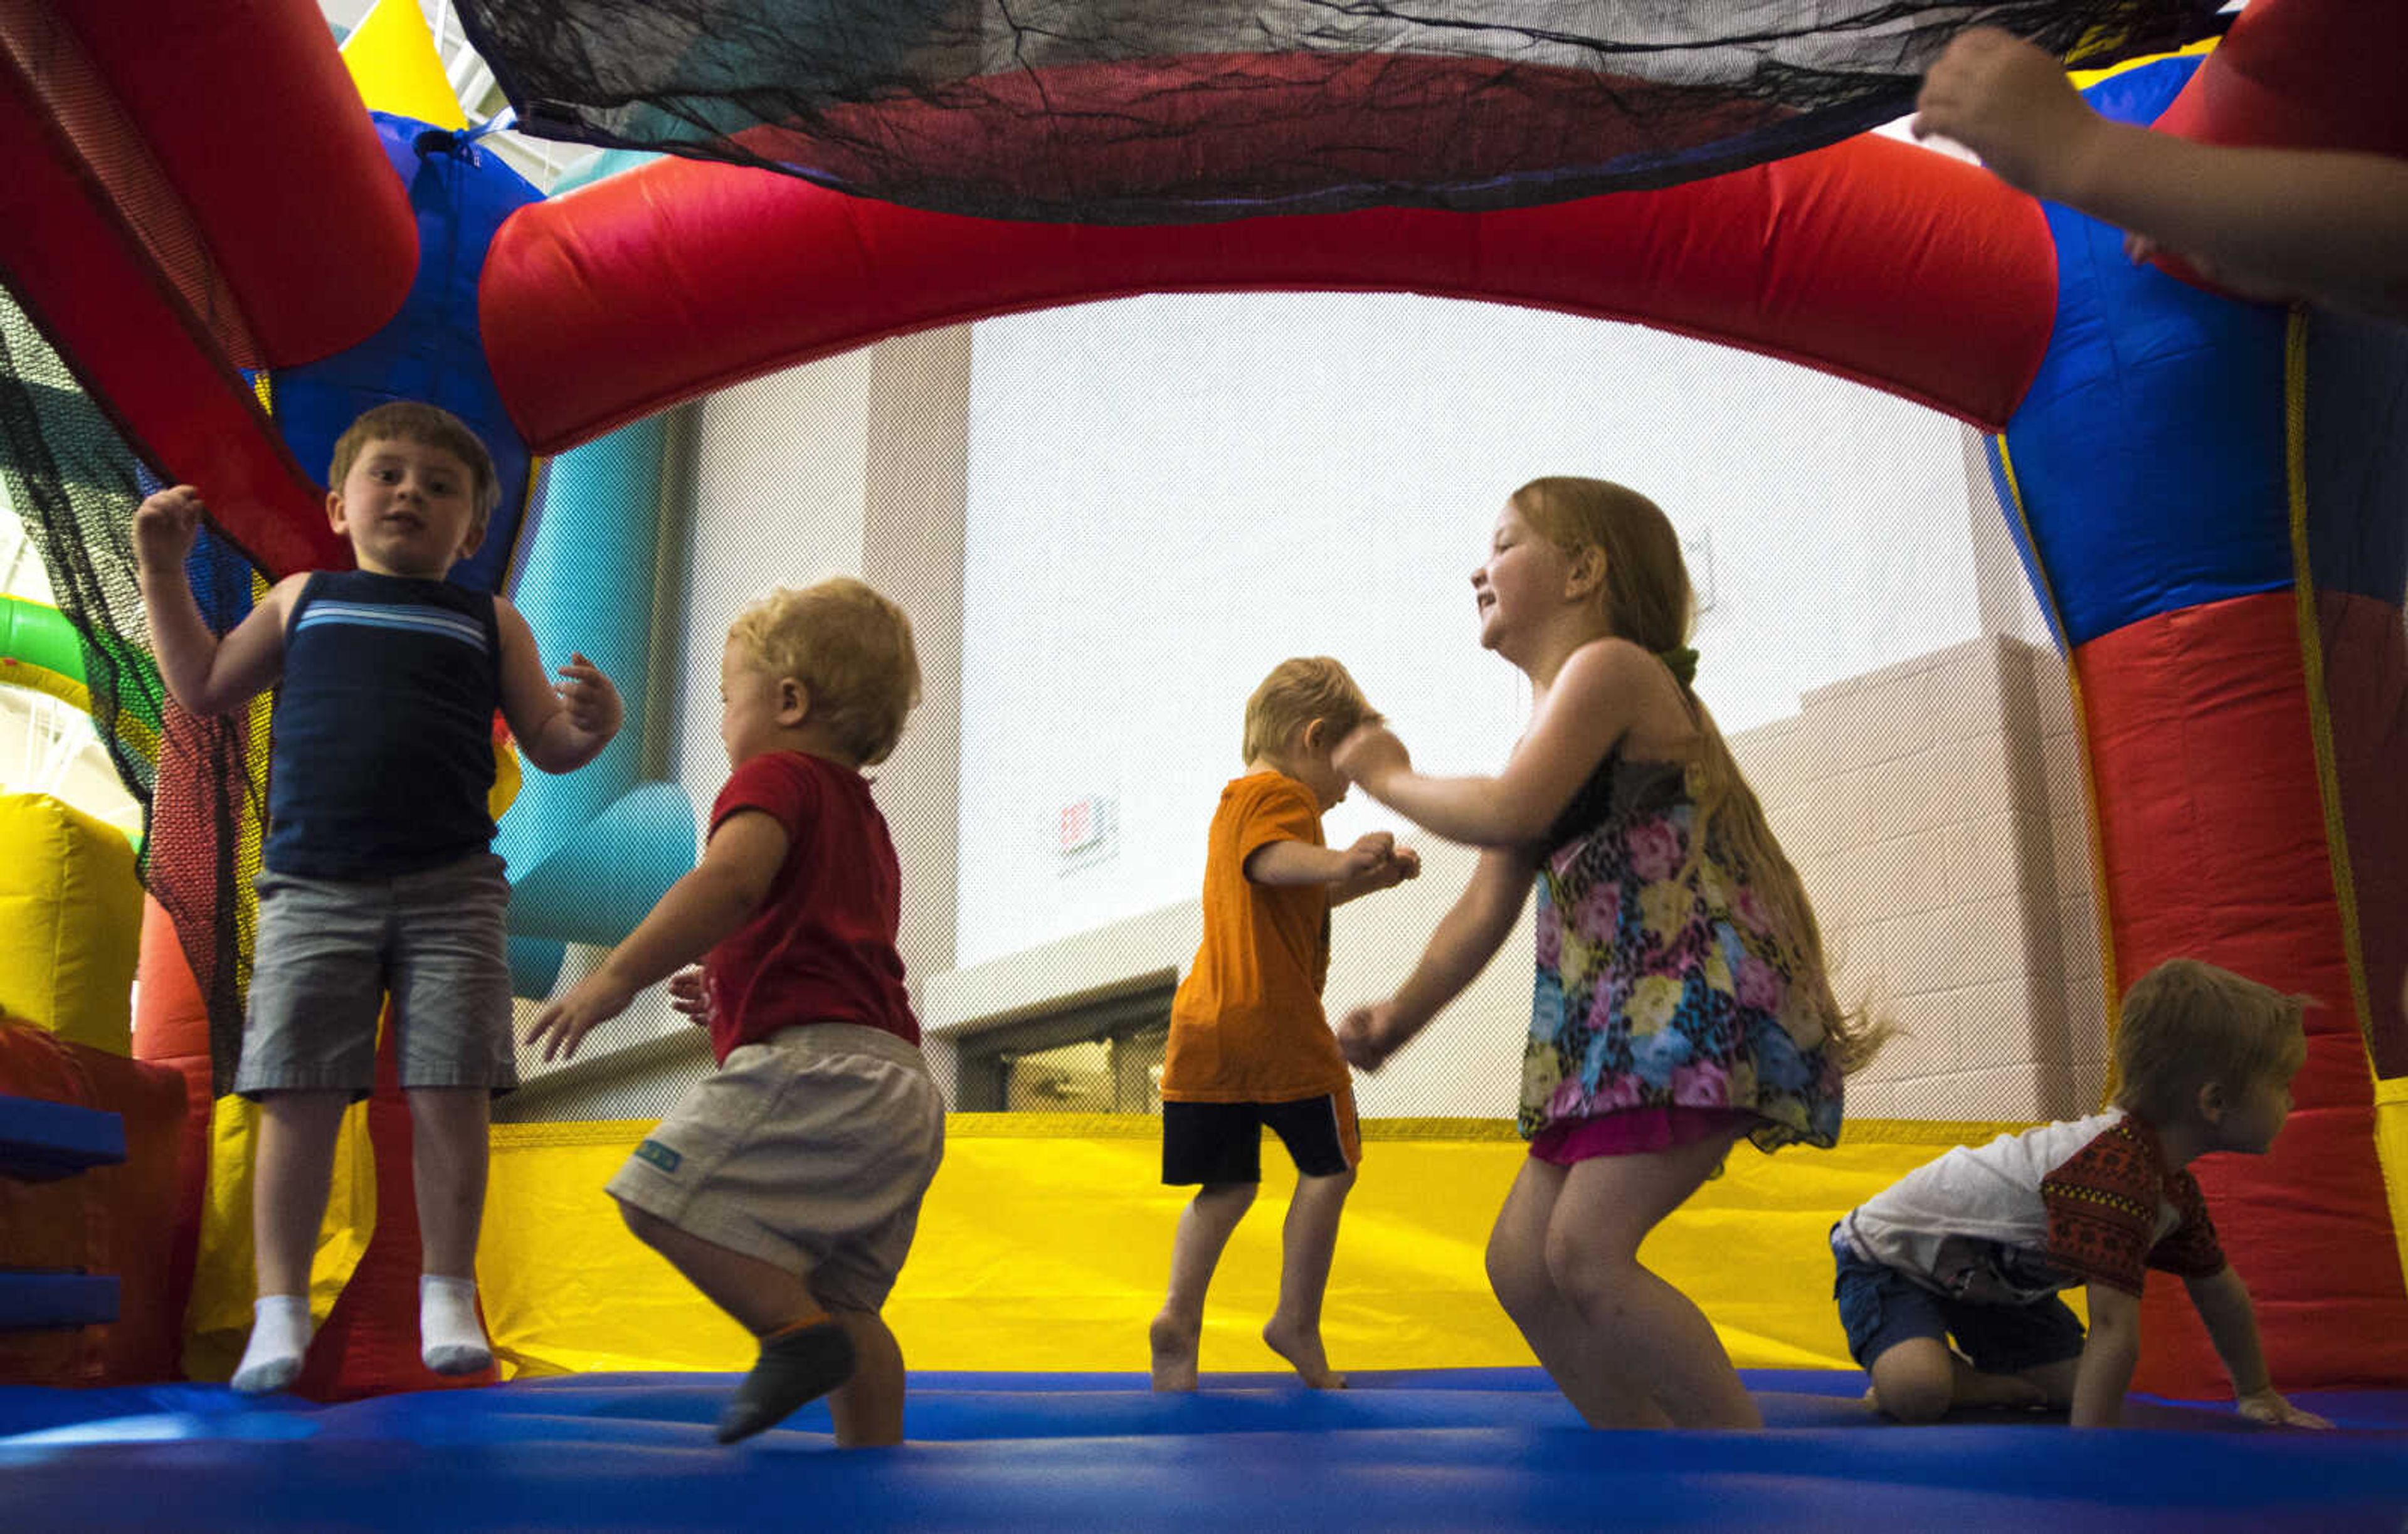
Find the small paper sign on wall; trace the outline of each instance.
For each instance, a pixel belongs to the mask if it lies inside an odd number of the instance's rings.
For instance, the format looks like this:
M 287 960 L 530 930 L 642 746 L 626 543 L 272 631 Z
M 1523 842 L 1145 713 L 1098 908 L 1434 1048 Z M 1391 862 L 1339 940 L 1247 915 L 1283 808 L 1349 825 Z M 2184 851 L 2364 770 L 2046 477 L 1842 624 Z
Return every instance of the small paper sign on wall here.
M 1112 858 L 1117 849 L 1117 795 L 1091 794 L 1067 803 L 1059 810 L 1057 842 L 1060 873 L 1067 874 Z

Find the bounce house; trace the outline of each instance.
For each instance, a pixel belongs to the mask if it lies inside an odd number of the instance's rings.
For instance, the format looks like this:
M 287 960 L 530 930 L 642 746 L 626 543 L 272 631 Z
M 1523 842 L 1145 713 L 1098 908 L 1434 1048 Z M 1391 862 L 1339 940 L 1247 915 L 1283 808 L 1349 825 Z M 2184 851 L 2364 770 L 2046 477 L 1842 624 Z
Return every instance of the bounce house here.
M 150 817 L 140 851 L 47 802 L 0 802 L 0 1499 L 12 1528 L 771 1527 L 809 1516 L 866 1527 L 1799 1527 L 2398 1528 L 2408 1498 L 2408 333 L 2318 309 L 2255 305 L 2122 257 L 2119 232 L 1870 128 L 1903 114 L 1920 71 L 1959 28 L 2004 23 L 2065 57 L 2100 112 L 2206 142 L 2408 151 L 2408 13 L 2329 0 L 1887 7 L 1895 26 L 1853 25 L 1811 4 L 1770 41 L 1715 7 L 1675 38 L 1643 14 L 1608 47 L 1512 3 L 1446 25 L 1373 7 L 1349 31 L 1272 6 L 1240 27 L 1178 7 L 887 7 L 718 6 L 459 7 L 524 131 L 613 148 L 609 176 L 540 193 L 467 123 L 416 4 L 385 0 L 340 45 L 309 4 L 174 6 L 29 4 L 0 13 L 0 465 L 60 600 L 0 610 L 0 678 L 83 706 Z M 748 1340 L 625 1235 L 597 1188 L 647 1127 L 633 1117 L 497 1125 L 480 1278 L 496 1371 L 439 1380 L 418 1363 L 408 1114 L 389 1075 L 349 1122 L 311 1283 L 319 1334 L 293 1394 L 246 1402 L 223 1389 L 250 1316 L 250 1109 L 228 1084 L 251 959 L 271 705 L 199 720 L 169 701 L 148 657 L 125 528 L 149 488 L 203 484 L 212 514 L 188 574 L 221 631 L 277 578 L 348 563 L 317 480 L 341 426 L 381 398 L 435 400 L 493 443 L 505 491 L 485 542 L 452 579 L 510 596 L 540 634 L 573 633 L 625 695 L 629 728 L 578 774 L 524 775 L 497 730 L 496 847 L 510 863 L 514 988 L 540 1002 L 695 864 L 697 807 L 674 777 L 661 611 L 695 551 L 676 486 L 694 469 L 670 408 L 800 364 L 980 319 L 1128 294 L 1419 293 L 1631 322 L 1785 360 L 1893 394 L 1973 425 L 2071 688 L 2104 1002 L 2166 956 L 2193 954 L 2316 1000 L 2292 1120 L 2271 1154 L 2199 1167 L 2286 1391 L 2341 1425 L 2334 1436 L 2263 1433 L 2200 1404 L 2229 1390 L 2200 1326 L 2168 1283 L 2151 1288 L 2131 1433 L 1995 1422 L 1876 1429 L 1827 1302 L 1831 1221 L 1939 1150 L 2024 1125 L 1852 1118 L 1838 1152 L 1742 1156 L 1656 1234 L 1649 1256 L 1715 1320 L 1770 1425 L 1760 1435 L 1585 1434 L 1488 1296 L 1480 1256 L 1488 1211 L 1522 1152 L 1503 1123 L 1366 1120 L 1376 1152 L 1343 1237 L 1366 1285 L 1344 1393 L 1225 1373 L 1194 1397 L 1154 1397 L 1128 1369 L 1161 1282 L 1147 1121 L 959 1111 L 892 1319 L 913 1367 L 905 1449 L 838 1456 L 819 1407 L 741 1451 L 713 1448 L 707 1427 Z

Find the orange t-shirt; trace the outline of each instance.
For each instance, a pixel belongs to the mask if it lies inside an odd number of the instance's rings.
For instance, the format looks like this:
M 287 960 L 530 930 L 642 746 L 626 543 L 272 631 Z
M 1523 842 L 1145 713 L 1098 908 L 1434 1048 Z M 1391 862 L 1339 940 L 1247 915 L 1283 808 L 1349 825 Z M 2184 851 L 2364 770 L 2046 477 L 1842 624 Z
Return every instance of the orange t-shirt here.
M 1202 897 L 1203 935 L 1193 967 L 1175 996 L 1160 1096 L 1169 1101 L 1279 1103 L 1346 1090 L 1348 1070 L 1320 1001 L 1329 959 L 1329 891 L 1327 885 L 1265 886 L 1248 882 L 1243 867 L 1254 851 L 1278 840 L 1325 846 L 1317 800 L 1302 782 L 1274 770 L 1243 775 L 1226 785 L 1211 824 Z

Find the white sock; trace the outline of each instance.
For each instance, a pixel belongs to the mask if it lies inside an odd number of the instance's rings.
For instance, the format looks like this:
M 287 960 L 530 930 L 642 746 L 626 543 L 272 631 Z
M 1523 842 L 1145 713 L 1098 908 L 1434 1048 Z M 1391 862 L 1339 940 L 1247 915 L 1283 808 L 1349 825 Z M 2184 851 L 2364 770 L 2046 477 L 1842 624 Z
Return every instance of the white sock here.
M 312 1323 L 306 1295 L 274 1295 L 258 1297 L 254 1309 L 254 1322 L 243 1357 L 230 1383 L 235 1393 L 258 1396 L 288 1388 L 299 1374 L 312 1332 Z
M 421 1279 L 421 1314 L 422 1359 L 436 1374 L 457 1375 L 479 1372 L 492 1366 L 492 1354 L 477 1314 L 475 1281 L 425 1274 Z

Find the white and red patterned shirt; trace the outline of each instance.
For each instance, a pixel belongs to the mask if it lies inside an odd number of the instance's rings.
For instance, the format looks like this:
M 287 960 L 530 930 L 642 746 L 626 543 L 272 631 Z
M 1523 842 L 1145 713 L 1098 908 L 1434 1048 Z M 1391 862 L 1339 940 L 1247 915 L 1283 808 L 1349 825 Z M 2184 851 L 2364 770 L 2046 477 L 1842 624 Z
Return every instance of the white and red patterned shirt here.
M 1856 1209 L 1842 1223 L 1842 1234 L 1858 1256 L 1897 1270 L 1935 1292 L 1975 1302 L 2025 1305 L 2073 1284 L 2101 1283 L 2138 1297 L 2149 1267 L 2188 1278 L 2210 1277 L 2226 1263 L 2199 1185 L 2188 1170 L 2168 1168 L 2156 1135 L 2146 1123 L 2117 1109 L 2083 1120 L 2049 1124 L 1980 1146 L 1955 1148 Z

